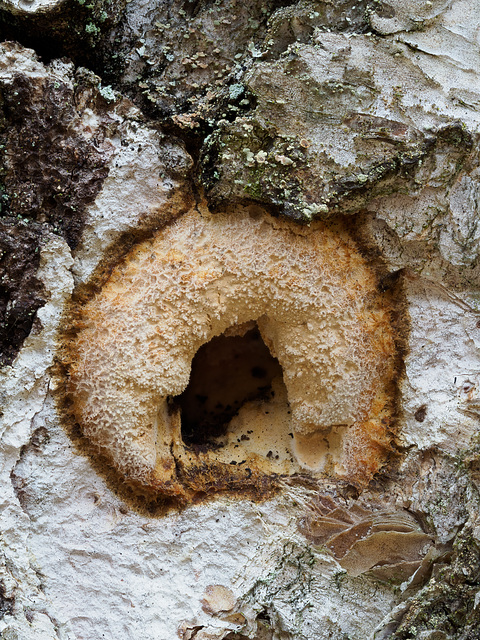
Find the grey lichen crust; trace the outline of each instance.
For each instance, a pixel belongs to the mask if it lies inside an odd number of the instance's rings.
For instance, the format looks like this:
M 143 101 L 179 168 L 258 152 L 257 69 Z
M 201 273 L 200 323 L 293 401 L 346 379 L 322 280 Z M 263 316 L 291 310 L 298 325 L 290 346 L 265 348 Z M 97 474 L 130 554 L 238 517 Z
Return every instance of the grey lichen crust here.
M 232 0 L 0 0 L 0 57 L 0 484 L 0 635 L 3 640 L 75 640 L 79 638 L 217 640 L 477 640 L 479 636 L 479 578 L 480 256 L 479 201 L 480 13 L 472 0 L 254 0 L 248 3 Z M 249 400 L 215 443 L 184 443 L 174 396 L 184 390 L 196 349 L 222 331 L 243 337 L 253 322 L 284 375 L 273 382 L 274 400 Z M 169 512 L 157 495 L 124 503 L 125 478 L 133 469 L 142 487 L 176 496 L 186 510 Z M 90 440 L 122 477 L 112 478 L 78 448 L 82 437 Z M 251 491 L 251 475 L 265 489 L 263 472 L 273 470 L 277 495 Z M 132 420 L 129 449 L 123 446 L 128 413 L 148 416 L 142 432 Z M 315 256 L 297 248 L 306 238 L 317 239 Z M 369 384 L 369 410 L 359 410 Z M 330 276 L 334 283 L 327 292 L 318 285 Z M 351 442 L 344 434 L 362 424 Z M 302 278 L 313 278 L 307 297 Z M 320 400 L 328 385 L 332 402 Z M 321 432 L 322 409 L 329 419 Z M 338 260 L 347 246 L 350 258 Z
M 204 151 L 204 180 L 213 200 L 252 198 L 262 202 L 275 204 L 286 214 L 300 220 L 331 216 L 339 212 L 355 213 L 376 197 L 399 192 L 415 192 L 440 175 L 444 190 L 455 180 L 472 147 L 472 133 L 463 120 L 474 116 L 462 105 L 450 105 L 439 86 L 408 58 L 408 50 L 404 45 L 364 36 L 316 32 L 310 44 L 292 44 L 278 60 L 256 63 L 245 77 L 245 89 L 255 97 L 256 106 L 251 114 L 238 117 L 232 122 L 222 121 L 207 141 Z M 412 95 L 420 96 L 413 110 L 407 108 Z M 446 121 L 442 113 L 448 108 L 453 117 Z
M 472 533 L 472 529 L 467 529 L 458 536 L 455 542 L 452 556 L 448 564 L 440 564 L 436 566 L 432 577 L 428 583 L 412 601 L 408 610 L 402 619 L 394 622 L 389 628 L 394 632 L 387 636 L 393 640 L 406 640 L 412 638 L 436 638 L 440 640 L 453 637 L 463 640 L 476 640 L 480 626 L 480 613 L 478 609 L 478 595 L 480 584 L 480 573 L 479 568 L 480 556 L 479 541 Z

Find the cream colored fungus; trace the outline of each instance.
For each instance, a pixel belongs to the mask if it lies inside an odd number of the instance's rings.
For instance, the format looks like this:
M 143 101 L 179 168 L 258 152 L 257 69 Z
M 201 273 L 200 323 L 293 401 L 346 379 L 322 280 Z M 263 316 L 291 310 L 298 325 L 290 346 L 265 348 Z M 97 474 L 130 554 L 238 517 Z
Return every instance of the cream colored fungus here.
M 100 292 L 84 306 L 71 355 L 69 393 L 73 399 L 74 413 L 86 437 L 103 452 L 122 475 L 156 491 L 179 496 L 196 492 L 199 474 L 225 475 L 224 483 L 235 483 L 235 473 L 245 481 L 260 474 L 306 472 L 332 474 L 359 483 L 367 481 L 383 462 L 387 448 L 395 349 L 390 321 L 391 305 L 378 290 L 375 276 L 344 229 L 319 223 L 304 227 L 274 218 L 259 208 L 239 208 L 211 215 L 206 209 L 193 210 L 135 247 L 112 273 Z M 270 400 L 253 400 L 242 407 L 215 448 L 199 451 L 182 443 L 180 411 L 168 411 L 167 398 L 181 394 L 189 383 L 192 360 L 200 347 L 229 329 L 240 334 L 256 324 L 272 355 L 278 359 L 284 374 L 271 382 L 275 392 Z M 221 482 L 200 481 L 201 491 L 225 489 Z

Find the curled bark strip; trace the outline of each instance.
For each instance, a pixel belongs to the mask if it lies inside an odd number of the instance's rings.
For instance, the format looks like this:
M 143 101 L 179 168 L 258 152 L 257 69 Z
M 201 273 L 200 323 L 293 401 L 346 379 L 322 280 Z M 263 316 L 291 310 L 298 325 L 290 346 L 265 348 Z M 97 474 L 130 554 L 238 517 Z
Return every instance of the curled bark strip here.
M 378 291 L 377 278 L 342 225 L 318 223 L 303 227 L 273 218 L 261 208 L 240 208 L 212 215 L 205 209 L 194 209 L 130 251 L 96 295 L 78 309 L 74 337 L 66 347 L 67 388 L 72 414 L 86 437 L 123 477 L 159 494 L 188 500 L 195 495 L 246 488 L 261 491 L 275 476 L 306 471 L 315 475 L 327 473 L 359 485 L 365 484 L 384 462 L 389 448 L 395 369 L 395 342 L 391 323 L 392 303 L 387 294 Z M 201 347 L 217 336 L 245 336 L 254 327 L 281 368 L 278 376 L 273 368 L 270 392 L 262 397 L 247 396 L 223 431 L 197 445 L 182 439 L 182 411 L 170 400 L 185 391 L 191 375 L 192 360 Z M 263 376 L 261 367 L 251 368 L 253 378 Z M 225 379 L 237 365 L 223 367 Z
M 365 573 L 384 581 L 404 582 L 424 565 L 428 566 L 435 551 L 432 547 L 434 540 L 421 527 L 415 518 L 408 511 L 398 508 L 375 506 L 354 502 L 348 506 L 341 504 L 330 496 L 320 494 L 309 504 L 305 515 L 300 522 L 299 529 L 314 544 L 326 547 L 344 569 L 352 576 L 358 576 Z

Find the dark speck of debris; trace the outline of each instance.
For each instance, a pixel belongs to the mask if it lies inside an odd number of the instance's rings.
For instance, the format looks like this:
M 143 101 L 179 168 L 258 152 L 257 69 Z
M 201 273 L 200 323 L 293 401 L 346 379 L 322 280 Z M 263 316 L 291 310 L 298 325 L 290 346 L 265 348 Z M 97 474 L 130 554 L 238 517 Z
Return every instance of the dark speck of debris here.
M 427 410 L 426 406 L 422 404 L 416 411 L 414 415 L 416 421 L 420 422 L 424 422 L 426 416 Z

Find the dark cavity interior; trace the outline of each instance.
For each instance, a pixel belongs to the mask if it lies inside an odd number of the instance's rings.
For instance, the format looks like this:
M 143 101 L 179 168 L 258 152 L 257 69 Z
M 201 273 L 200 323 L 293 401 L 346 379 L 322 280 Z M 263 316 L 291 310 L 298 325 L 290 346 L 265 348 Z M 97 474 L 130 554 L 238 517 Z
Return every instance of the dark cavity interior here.
M 273 357 L 264 342 L 257 327 L 242 335 L 230 336 L 222 335 L 214 338 L 199 349 L 193 360 L 189 384 L 183 393 L 174 399 L 181 410 L 182 438 L 186 446 L 219 446 L 218 439 L 226 434 L 229 422 L 238 412 L 244 403 L 255 399 L 266 400 L 271 398 L 273 393 L 271 386 L 272 381 L 275 377 L 282 376 L 282 369 L 277 359 Z

